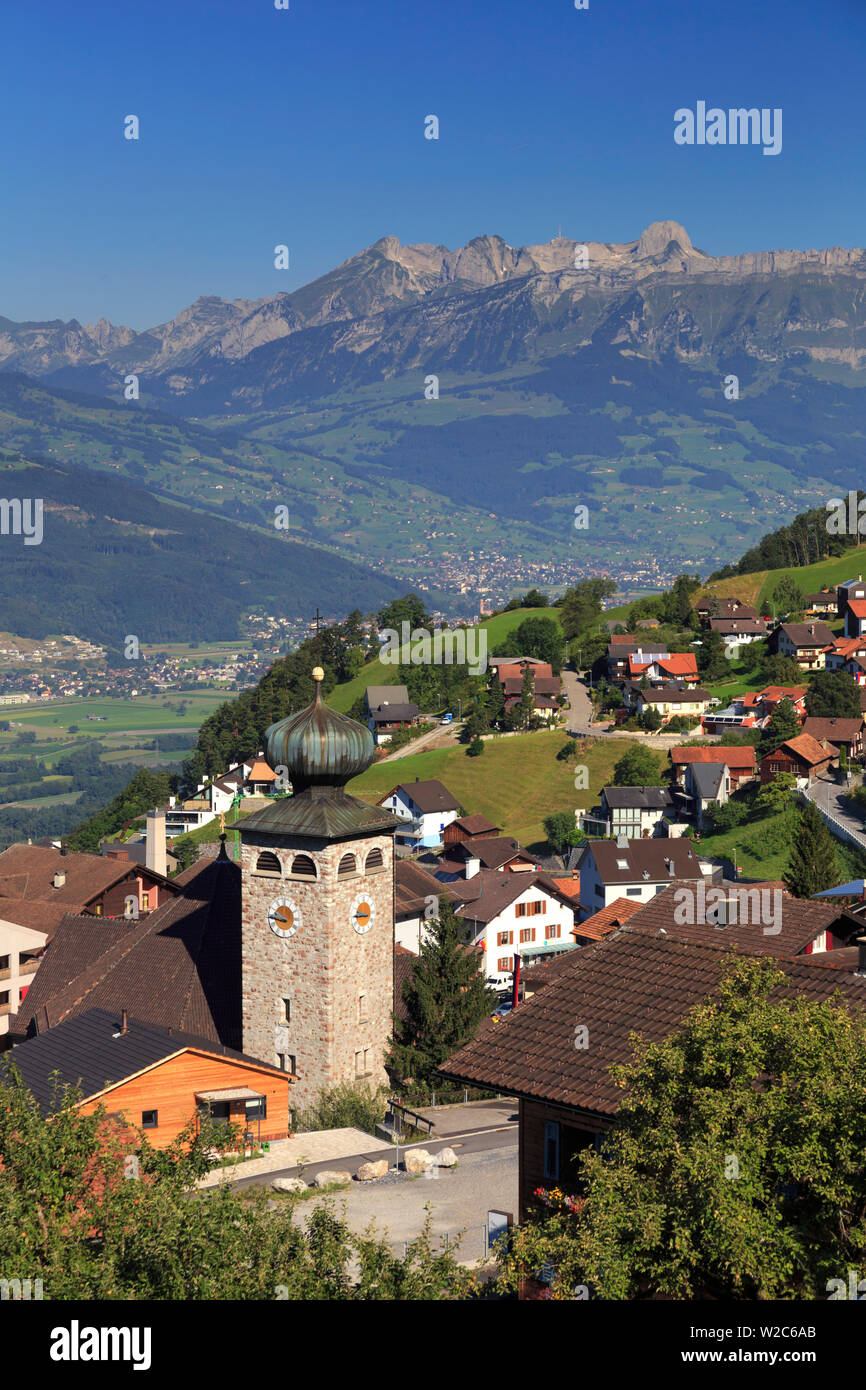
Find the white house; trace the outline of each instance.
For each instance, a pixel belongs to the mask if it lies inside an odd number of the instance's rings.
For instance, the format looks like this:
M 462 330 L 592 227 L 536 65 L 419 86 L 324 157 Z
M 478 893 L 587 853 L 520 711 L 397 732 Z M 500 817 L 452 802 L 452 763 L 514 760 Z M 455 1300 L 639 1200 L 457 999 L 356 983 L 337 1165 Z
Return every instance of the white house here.
M 377 804 L 386 808 L 405 822 L 405 827 L 397 830 L 395 840 L 397 845 L 412 848 L 434 848 L 442 845 L 444 829 L 461 815 L 461 808 L 456 799 L 440 781 L 417 779 L 413 782 L 398 785 L 382 797 Z
M 10 1015 L 16 1013 L 28 990 L 38 965 L 38 959 L 48 940 L 48 932 L 21 925 L 9 919 L 11 914 L 17 915 L 22 906 L 18 900 L 10 900 L 0 905 L 0 1037 L 8 1033 Z M 32 909 L 33 903 L 27 902 L 24 909 Z
M 619 898 L 633 899 L 638 902 L 647 902 L 675 879 L 700 879 L 713 873 L 713 865 L 696 857 L 689 840 L 674 838 L 627 839 L 620 837 L 616 840 L 595 840 L 588 843 L 579 861 L 580 879 L 579 913 L 582 920 Z
M 545 873 L 517 874 L 481 869 L 469 879 L 453 883 L 449 886 L 464 899 L 457 912 L 469 928 L 468 944 L 484 946 L 483 972 L 486 978 L 504 985 L 511 981 L 515 954 L 525 961 L 576 948 L 572 932 L 575 924 L 574 903 Z
M 602 789 L 600 814 L 595 816 L 590 813 L 580 813 L 581 826 L 588 834 L 596 833 L 638 839 L 663 833 L 665 817 L 671 814 L 674 804 L 671 794 L 666 788 L 644 786 L 634 787 L 607 786 Z

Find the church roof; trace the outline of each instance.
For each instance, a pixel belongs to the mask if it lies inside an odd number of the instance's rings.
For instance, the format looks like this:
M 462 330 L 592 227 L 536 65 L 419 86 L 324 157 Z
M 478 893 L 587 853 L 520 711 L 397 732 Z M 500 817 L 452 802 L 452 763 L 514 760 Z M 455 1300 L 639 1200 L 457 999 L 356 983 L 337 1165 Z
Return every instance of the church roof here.
M 293 787 L 300 792 L 314 786 L 340 788 L 369 767 L 374 757 L 373 739 L 368 727 L 328 707 L 321 698 L 321 685 L 325 673 L 318 666 L 313 673 L 316 689 L 314 701 L 307 707 L 270 726 L 266 734 L 268 763 L 273 767 L 286 766 Z
M 268 836 L 298 836 L 329 841 L 370 834 L 390 832 L 401 824 L 401 820 L 389 812 L 349 795 L 340 787 L 313 787 L 291 797 L 273 801 L 263 809 L 235 823 L 232 829 Z

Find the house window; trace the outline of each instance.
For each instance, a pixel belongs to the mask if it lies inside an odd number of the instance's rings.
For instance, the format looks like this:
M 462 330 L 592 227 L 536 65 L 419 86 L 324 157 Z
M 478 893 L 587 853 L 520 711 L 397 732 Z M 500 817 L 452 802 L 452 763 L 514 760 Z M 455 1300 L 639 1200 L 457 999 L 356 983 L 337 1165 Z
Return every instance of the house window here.
M 0 971 L 8 971 L 10 968 L 10 955 L 5 955 L 0 957 Z
M 523 917 L 527 915 L 527 909 L 528 905 L 524 903 L 518 903 L 515 907 L 515 917 Z
M 497 946 L 501 947 L 513 944 L 513 932 L 509 931 L 500 931 L 497 936 Z
M 544 900 L 538 900 L 529 904 L 529 915 L 539 915 L 543 914 L 545 907 Z
M 337 877 L 344 877 L 354 875 L 357 871 L 356 857 L 352 854 L 345 854 L 341 859 L 338 866 Z
M 544 1136 L 544 1179 L 558 1179 L 559 1173 L 560 1125 L 556 1122 L 546 1122 Z
M 502 973 L 511 972 L 513 969 L 513 957 L 509 956 L 498 958 L 497 965 L 497 972 Z
M 303 854 L 299 854 L 294 857 L 291 872 L 294 877 L 313 879 L 317 878 L 316 864 L 310 856 Z
M 367 995 L 362 993 L 358 998 L 358 1022 L 362 1024 L 367 1022 Z
M 254 1099 L 247 1099 L 245 1102 L 245 1117 L 247 1121 L 257 1119 L 262 1120 L 267 1118 L 267 1106 L 266 1097 L 262 1096 Z
M 355 1075 L 360 1076 L 364 1075 L 364 1053 L 362 1049 L 355 1052 Z
M 561 938 L 561 924 L 548 924 L 545 929 L 545 935 L 548 940 Z
M 525 928 L 520 930 L 519 939 L 521 944 L 532 942 L 535 940 L 535 928 Z
M 284 997 L 282 1001 L 284 1010 L 284 1021 L 287 1023 L 291 1021 L 291 1000 Z
M 158 1110 L 146 1110 L 142 1112 L 141 1127 L 144 1129 L 152 1129 L 158 1127 Z
M 257 858 L 256 862 L 255 873 L 262 874 L 281 876 L 281 867 L 279 859 L 277 855 L 270 851 L 263 851 Z
M 149 893 L 143 891 L 141 894 L 141 910 L 145 911 L 149 910 L 150 903 L 149 898 Z
M 627 888 L 626 892 L 628 896 L 641 896 L 641 888 Z
M 365 863 L 365 872 L 369 873 L 372 871 L 382 870 L 384 867 L 384 861 L 381 849 L 376 848 L 370 851 L 367 856 Z

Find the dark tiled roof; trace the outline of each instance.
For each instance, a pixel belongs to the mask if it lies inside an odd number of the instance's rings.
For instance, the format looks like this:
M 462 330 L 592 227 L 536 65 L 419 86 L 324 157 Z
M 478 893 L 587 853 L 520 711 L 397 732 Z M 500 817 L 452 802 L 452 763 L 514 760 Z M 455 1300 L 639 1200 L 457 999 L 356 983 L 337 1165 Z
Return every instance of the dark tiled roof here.
M 632 922 L 607 940 L 568 953 L 560 978 L 508 1015 L 495 1032 L 484 1033 L 455 1054 L 440 1069 L 442 1075 L 465 1084 L 491 1086 L 522 1097 L 533 1098 L 604 1116 L 615 1115 L 624 1094 L 608 1075 L 611 1065 L 632 1059 L 631 1034 L 656 1043 L 676 1029 L 691 1008 L 713 994 L 732 954 L 719 944 L 699 945 L 635 930 Z M 788 978 L 773 997 L 827 1000 L 838 990 L 858 1008 L 866 1006 L 866 985 L 845 970 L 817 968 L 800 960 L 779 960 L 779 967 Z M 588 1028 L 589 1048 L 575 1049 L 575 1024 Z
M 9 922 L 44 934 L 50 939 L 57 927 L 69 910 L 67 905 L 39 899 L 21 899 L 0 897 L 0 921 Z
M 796 648 L 821 647 L 831 645 L 835 639 L 831 630 L 823 621 L 818 620 L 808 623 L 785 623 L 780 625 L 779 631 L 784 631 Z
M 640 908 L 629 921 L 628 930 L 655 934 L 662 930 L 669 937 L 690 943 L 733 945 L 749 954 L 782 957 L 798 957 L 813 940 L 827 930 L 846 939 L 852 934 L 858 934 L 863 928 L 830 903 L 793 898 L 776 883 L 730 883 L 705 886 L 703 901 L 698 886 L 690 882 L 674 883 Z M 720 900 L 714 890 L 717 886 L 728 898 L 737 898 L 737 922 L 727 926 L 717 926 L 704 920 L 707 909 Z M 769 911 L 769 921 L 761 922 L 761 901 Z M 777 905 L 781 908 L 777 922 L 773 915 Z M 693 920 L 679 923 L 676 918 L 685 916 Z M 754 897 L 762 892 L 779 897 Z
M 574 906 L 568 895 L 561 890 L 550 876 L 543 873 L 504 873 L 494 870 L 482 870 L 466 883 L 473 895 L 471 899 L 463 898 L 463 905 L 457 912 L 463 919 L 486 924 L 493 920 L 508 906 L 530 888 L 539 888 L 570 908 Z M 463 882 L 452 885 L 462 896 Z
M 749 617 L 745 615 L 732 618 L 711 618 L 711 629 L 723 635 L 734 635 L 739 633 L 765 636 L 767 630 L 766 623 L 754 617 Z
M 390 832 L 401 824 L 400 819 L 379 807 L 360 800 L 337 788 L 314 787 L 290 797 L 274 800 L 266 807 L 235 823 L 231 829 L 267 836 L 293 835 L 328 841 L 359 835 Z
M 459 818 L 452 823 L 469 835 L 483 836 L 492 832 L 498 833 L 502 827 L 497 826 L 482 814 L 475 814 Z
M 53 1091 L 52 1074 L 59 1073 L 62 1084 L 80 1086 L 83 1099 L 96 1095 L 109 1085 L 114 1085 L 188 1048 L 215 1053 L 235 1062 L 246 1061 L 259 1069 L 285 1077 L 285 1073 L 212 1040 L 181 1032 L 168 1033 L 135 1019 L 127 1019 L 127 1032 L 122 1034 L 120 1013 L 98 1009 L 91 1009 L 18 1046 L 0 1060 L 0 1065 L 13 1063 L 45 1113 L 50 1110 Z
M 413 914 L 423 909 L 429 897 L 447 896 L 451 901 L 456 901 L 457 895 L 452 885 L 442 883 L 426 870 L 417 864 L 407 860 L 397 859 L 395 866 L 395 901 L 397 915 Z
M 62 854 L 60 850 L 22 843 L 12 845 L 0 854 L 0 898 L 38 899 L 66 905 L 67 911 L 80 909 L 97 896 L 128 876 L 135 866 L 128 861 L 113 859 L 96 854 L 70 852 Z M 53 888 L 53 878 L 56 873 L 65 874 L 65 883 L 59 888 Z M 154 875 L 158 882 L 167 882 L 159 875 Z
M 396 792 L 401 792 L 415 803 L 423 814 L 460 809 L 459 802 L 441 781 L 430 779 L 399 784 L 384 797 L 380 798 L 380 804 Z
M 449 856 L 455 855 L 461 868 L 467 859 L 477 858 L 483 867 L 498 869 L 514 858 L 521 856 L 527 861 L 534 863 L 534 859 L 513 837 L 498 836 L 487 838 L 482 838 L 450 845 L 448 851 Z
M 602 880 L 605 884 L 630 883 L 641 881 L 647 872 L 649 881 L 662 881 L 668 878 L 699 879 L 703 877 L 699 860 L 688 841 L 665 838 L 629 839 L 628 846 L 620 847 L 612 840 L 589 841 L 586 847 L 587 853 L 592 855 Z M 673 874 L 669 873 L 672 864 Z M 622 868 L 618 861 L 623 861 Z
M 612 809 L 636 808 L 649 810 L 654 809 L 664 809 L 674 804 L 670 793 L 666 788 L 648 786 L 630 787 L 609 785 L 602 788 L 602 794 L 608 806 Z
M 825 740 L 832 743 L 845 743 L 856 739 L 863 729 L 863 716 L 854 718 L 829 718 L 812 716 L 805 719 L 802 728 L 804 734 L 810 735 L 818 741 Z
M 684 688 L 677 686 L 662 686 L 641 691 L 640 695 L 644 703 L 691 703 L 702 700 L 709 701 L 712 697 L 709 691 L 698 687 Z
M 236 1047 L 241 1043 L 241 1004 L 240 869 L 226 859 L 200 860 L 183 893 L 137 921 L 119 919 L 102 924 L 104 935 L 87 919 L 66 917 L 61 923 L 13 1023 L 14 1036 L 25 1036 L 30 1019 L 36 1017 L 40 1032 L 96 1007 L 114 1011 L 123 1010 L 160 1028 L 170 1027 Z
M 418 704 L 410 703 L 398 703 L 379 706 L 372 709 L 370 716 L 376 724 L 384 724 L 417 719 L 420 711 Z

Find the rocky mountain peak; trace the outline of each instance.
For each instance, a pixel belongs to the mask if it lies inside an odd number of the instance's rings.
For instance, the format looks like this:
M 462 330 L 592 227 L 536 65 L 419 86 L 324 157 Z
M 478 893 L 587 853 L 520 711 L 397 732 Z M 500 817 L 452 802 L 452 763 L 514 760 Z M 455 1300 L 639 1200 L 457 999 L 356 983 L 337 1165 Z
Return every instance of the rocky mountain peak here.
M 684 252 L 693 249 L 690 237 L 683 226 L 673 220 L 652 222 L 642 233 L 637 244 L 637 256 L 641 258 L 662 255 L 670 242 L 676 242 Z

